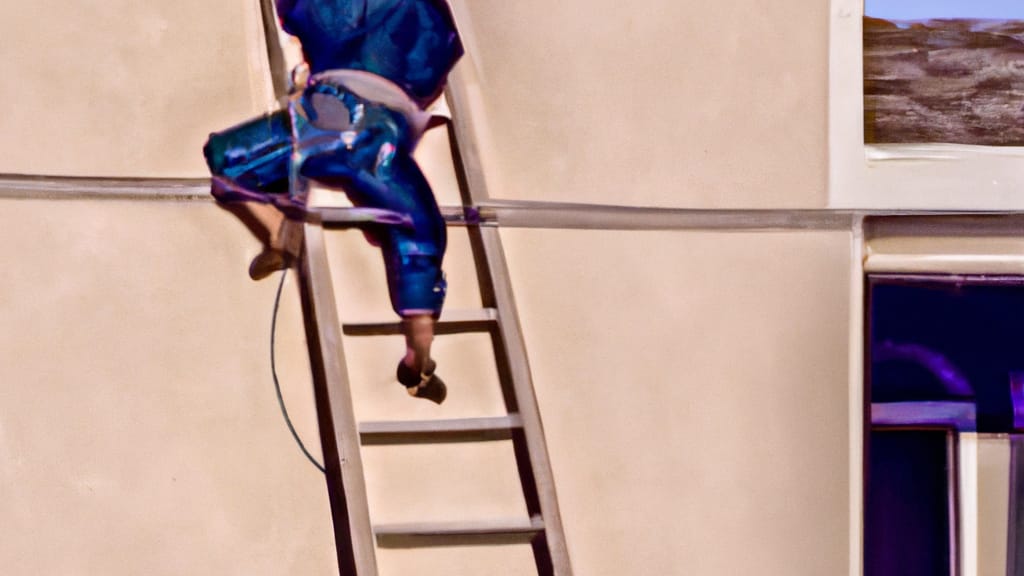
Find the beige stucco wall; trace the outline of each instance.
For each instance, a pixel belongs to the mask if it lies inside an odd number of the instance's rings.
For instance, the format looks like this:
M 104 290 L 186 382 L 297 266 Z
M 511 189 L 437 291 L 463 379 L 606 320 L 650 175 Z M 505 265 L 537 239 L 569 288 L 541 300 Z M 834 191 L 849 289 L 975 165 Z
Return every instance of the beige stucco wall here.
M 469 50 L 462 76 L 475 83 L 481 98 L 472 113 L 487 130 L 491 163 L 487 168 L 495 198 L 692 207 L 822 207 L 826 202 L 827 3 L 797 0 L 778 3 L 649 1 L 641 4 L 591 0 L 496 2 L 455 0 L 454 4 Z M 74 3 L 43 0 L 11 7 L 0 26 L 0 96 L 11 113 L 0 118 L 3 145 L 0 172 L 119 176 L 203 176 L 202 159 L 195 153 L 208 133 L 267 109 L 269 83 L 257 73 L 264 64 L 256 0 L 211 4 L 197 0 L 169 3 L 115 1 Z
M 0 98 L 6 111 L 0 118 L 0 173 L 152 177 L 204 177 L 206 172 L 199 150 L 210 131 L 221 129 L 268 109 L 269 85 L 260 70 L 265 69 L 258 1 L 209 2 L 202 0 L 177 0 L 173 2 L 122 0 L 92 0 L 86 1 L 36 0 L 8 4 L 0 21 Z
M 455 0 L 453 4 L 467 40 L 469 56 L 457 81 L 468 83 L 473 105 L 470 112 L 479 124 L 484 145 L 489 188 L 494 198 L 704 208 L 801 208 L 826 206 L 828 51 L 828 2 L 797 0 L 763 3 L 734 0 L 703 2 L 584 0 L 502 2 L 498 0 Z
M 244 268 L 259 246 L 232 217 L 210 203 L 0 200 L 0 240 L 8 248 L 1 259 L 5 273 L 0 281 L 0 504 L 0 572 L 14 576 L 41 574 L 330 574 L 335 570 L 330 517 L 323 478 L 296 450 L 278 411 L 269 370 L 269 336 L 275 282 L 252 283 Z M 290 284 L 281 315 L 280 366 L 285 393 L 306 437 L 315 437 L 308 373 L 295 288 Z
M 504 234 L 556 473 L 573 560 L 582 574 L 716 574 L 759 569 L 764 573 L 813 574 L 841 572 L 847 564 L 848 494 L 846 361 L 849 236 L 843 233 L 644 233 L 516 230 Z M 20 574 L 96 570 L 106 573 L 194 573 L 216 568 L 262 574 L 333 574 L 329 517 L 322 477 L 303 460 L 288 435 L 274 401 L 267 354 L 273 282 L 253 283 L 244 276 L 245 262 L 259 248 L 238 223 L 214 206 L 176 203 L 4 201 L 4 237 L 25 247 L 4 282 L 3 381 L 4 518 L 0 563 Z M 508 445 L 480 447 L 369 449 L 366 454 L 372 514 L 380 522 L 501 517 L 523 514 Z M 407 399 L 390 375 L 402 342 L 396 338 L 355 339 L 345 342 L 361 419 L 487 416 L 501 411 L 488 343 L 477 336 L 441 337 L 436 352 L 453 395 L 443 408 Z M 341 294 L 365 286 L 364 295 L 343 299 L 342 316 L 364 320 L 388 315 L 376 254 L 353 233 L 330 237 Z M 512 574 L 530 574 L 529 550 L 381 551 L 383 573 L 448 573 L 476 573 L 481 561 Z M 317 450 L 296 294 L 290 282 L 281 309 L 278 368 L 301 435 Z M 470 277 L 468 247 L 455 231 L 450 263 L 453 307 L 470 307 L 479 300 Z
M 843 233 L 722 233 L 506 231 L 505 235 L 574 560 L 580 574 L 670 574 L 674 575 L 765 574 L 844 574 L 848 571 L 849 498 L 849 402 L 847 396 L 850 235 Z
M 206 201 L 0 200 L 0 229 L 6 274 L 0 284 L 0 572 L 7 574 L 336 574 L 324 480 L 293 446 L 274 399 L 267 352 L 274 279 L 254 284 L 244 271 L 260 246 L 233 217 Z M 554 465 L 572 559 L 579 574 L 838 574 L 848 570 L 850 534 L 848 347 L 850 236 L 847 232 L 737 233 L 504 230 L 505 242 Z M 804 0 L 761 6 L 743 2 L 692 3 L 524 2 L 454 2 L 471 53 L 458 76 L 477 92 L 473 109 L 491 193 L 498 198 L 711 208 L 823 207 L 825 203 L 826 6 Z M 254 1 L 213 5 L 190 1 L 170 6 L 144 2 L 37 3 L 16 8 L 0 29 L 13 41 L 0 46 L 0 93 L 15 113 L 0 119 L 0 172 L 105 176 L 202 176 L 201 145 L 206 134 L 265 109 L 268 93 L 260 53 Z M 523 514 L 507 443 L 485 447 L 369 449 L 366 454 L 371 514 L 380 522 L 477 518 Z M 488 341 L 476 336 L 440 337 L 435 352 L 452 395 L 442 408 L 408 399 L 392 378 L 401 338 L 345 339 L 358 416 L 367 420 L 498 415 L 501 405 Z M 353 231 L 328 235 L 343 319 L 391 318 L 378 255 Z M 380 550 L 383 574 L 532 574 L 529 549 Z M 282 303 L 277 358 L 286 400 L 302 437 L 318 452 L 298 298 L 289 280 Z M 451 309 L 479 306 L 465 231 L 454 229 L 448 261 Z M 442 132 L 429 135 L 419 155 L 444 204 L 459 201 Z

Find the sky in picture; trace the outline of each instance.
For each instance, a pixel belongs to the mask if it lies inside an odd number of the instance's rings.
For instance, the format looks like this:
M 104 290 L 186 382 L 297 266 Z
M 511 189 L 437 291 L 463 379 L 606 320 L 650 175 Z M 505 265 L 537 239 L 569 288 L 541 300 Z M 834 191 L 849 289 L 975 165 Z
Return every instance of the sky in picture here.
M 865 15 L 890 20 L 912 20 L 952 18 L 997 19 L 1024 20 L 1024 0 L 865 0 Z

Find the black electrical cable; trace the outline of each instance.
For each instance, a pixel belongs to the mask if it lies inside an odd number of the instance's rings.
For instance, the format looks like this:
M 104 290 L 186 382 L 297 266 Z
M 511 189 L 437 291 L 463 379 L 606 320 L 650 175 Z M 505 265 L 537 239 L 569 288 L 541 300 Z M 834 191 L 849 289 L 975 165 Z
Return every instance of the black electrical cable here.
M 276 368 L 275 349 L 276 328 L 278 313 L 282 291 L 288 269 L 286 267 L 282 272 L 275 299 L 273 310 L 270 345 L 271 370 L 278 402 L 283 416 L 290 432 L 292 436 L 307 459 L 322 473 L 326 473 L 325 469 L 311 454 L 307 449 L 294 427 L 287 410 L 282 394 Z

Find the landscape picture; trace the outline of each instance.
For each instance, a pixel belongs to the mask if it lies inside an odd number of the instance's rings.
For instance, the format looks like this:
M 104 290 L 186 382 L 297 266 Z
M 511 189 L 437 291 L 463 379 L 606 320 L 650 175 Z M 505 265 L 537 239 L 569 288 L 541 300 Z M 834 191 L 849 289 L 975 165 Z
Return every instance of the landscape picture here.
M 864 123 L 866 144 L 941 143 L 993 146 L 1024 146 L 1024 0 L 960 0 L 956 1 L 870 0 L 865 5 L 864 28 Z

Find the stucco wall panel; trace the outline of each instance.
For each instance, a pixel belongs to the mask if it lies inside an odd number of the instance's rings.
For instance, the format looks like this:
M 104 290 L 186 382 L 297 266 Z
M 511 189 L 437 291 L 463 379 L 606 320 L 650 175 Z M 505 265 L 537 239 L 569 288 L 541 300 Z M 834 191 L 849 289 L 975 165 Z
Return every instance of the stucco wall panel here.
M 736 233 L 507 230 L 503 232 L 543 416 L 571 552 L 578 573 L 598 575 L 843 574 L 849 570 L 849 397 L 847 377 L 850 236 L 846 233 Z
M 79 2 L 39 0 L 8 5 L 0 27 L 0 98 L 7 112 L 0 117 L 0 173 L 152 177 L 203 177 L 206 172 L 200 149 L 210 131 L 221 130 L 267 109 L 271 98 L 261 41 L 258 2 L 208 2 L 193 0 L 160 3 L 131 0 L 95 0 Z
M 770 3 L 726 2 L 657 2 L 625 3 L 612 0 L 569 0 L 552 4 L 538 0 L 514 2 L 454 1 L 469 53 L 455 80 L 466 85 L 491 193 L 495 198 L 703 208 L 823 207 L 826 203 L 828 3 L 797 0 Z
M 4 574 L 203 574 L 207 573 L 290 574 L 337 574 L 324 478 L 300 455 L 278 410 L 269 369 L 270 317 L 276 283 L 249 281 L 245 266 L 260 247 L 234 218 L 211 204 L 29 201 L 2 201 L 0 236 L 9 248 L 0 259 L 7 272 L 0 282 L 0 381 L 0 518 L 0 565 Z M 319 454 L 304 342 L 285 337 L 277 349 L 283 390 L 301 433 Z M 288 284 L 282 307 L 280 334 L 301 334 L 301 314 L 293 284 Z

